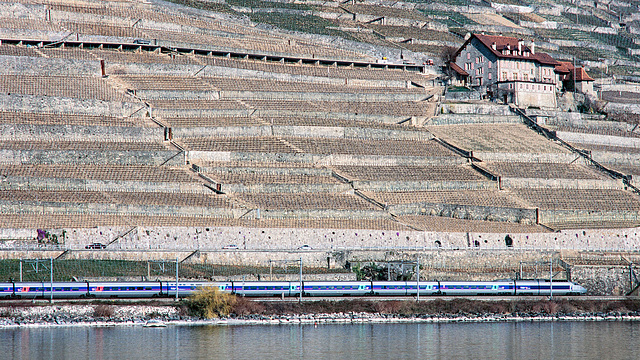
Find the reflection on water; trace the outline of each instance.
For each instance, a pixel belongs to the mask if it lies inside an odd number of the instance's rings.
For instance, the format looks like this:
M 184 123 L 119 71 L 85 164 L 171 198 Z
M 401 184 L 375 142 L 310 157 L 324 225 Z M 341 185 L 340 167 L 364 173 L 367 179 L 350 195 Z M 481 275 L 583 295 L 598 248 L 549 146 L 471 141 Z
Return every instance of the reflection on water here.
M 71 327 L 6 329 L 0 330 L 0 358 L 7 359 L 227 359 L 419 359 L 637 359 L 640 342 L 640 322 L 586 322 L 522 323 L 412 324 L 379 324 L 323 325 L 221 326 L 171 326 L 164 328 L 144 328 L 140 326 L 120 327 Z

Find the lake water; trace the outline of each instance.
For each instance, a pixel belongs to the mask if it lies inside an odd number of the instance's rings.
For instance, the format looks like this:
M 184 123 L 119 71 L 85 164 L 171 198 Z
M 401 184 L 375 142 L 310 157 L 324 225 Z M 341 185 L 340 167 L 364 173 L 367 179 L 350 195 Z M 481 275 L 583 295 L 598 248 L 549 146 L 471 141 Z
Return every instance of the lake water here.
M 640 359 L 640 322 L 520 322 L 513 323 L 386 324 L 310 325 L 190 326 L 169 326 L 165 328 L 144 328 L 140 326 L 96 327 L 64 327 L 0 329 L 0 359 L 252 359 L 523 359 Z

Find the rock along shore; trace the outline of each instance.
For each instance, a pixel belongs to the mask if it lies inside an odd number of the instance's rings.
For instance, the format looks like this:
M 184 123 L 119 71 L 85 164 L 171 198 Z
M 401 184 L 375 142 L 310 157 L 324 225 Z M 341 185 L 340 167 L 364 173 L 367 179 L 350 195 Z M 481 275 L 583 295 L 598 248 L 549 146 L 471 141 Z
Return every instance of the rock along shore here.
M 180 307 L 172 306 L 120 305 L 38 305 L 36 306 L 17 306 L 5 307 L 0 310 L 0 328 L 66 326 L 143 326 L 150 320 L 159 320 L 162 324 L 183 326 L 190 325 L 296 325 L 378 323 L 435 323 L 478 322 L 575 321 L 640 321 L 640 312 L 622 313 L 618 312 L 598 313 L 549 314 L 541 313 L 487 314 L 414 314 L 410 315 L 360 312 L 267 315 L 247 315 L 208 320 L 186 315 Z

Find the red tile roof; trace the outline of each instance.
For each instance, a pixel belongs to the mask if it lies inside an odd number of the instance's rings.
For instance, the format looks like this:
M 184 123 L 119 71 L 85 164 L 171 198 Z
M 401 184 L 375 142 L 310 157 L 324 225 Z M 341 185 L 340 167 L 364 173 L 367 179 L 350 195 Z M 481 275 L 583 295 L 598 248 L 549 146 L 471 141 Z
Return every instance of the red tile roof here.
M 586 72 L 583 67 L 573 69 L 567 77 L 566 80 L 573 80 L 574 76 L 576 81 L 595 81 L 594 79 L 589 76 Z
M 451 68 L 459 74 L 463 76 L 467 76 L 470 75 L 459 66 L 455 63 L 454 62 L 450 62 L 449 65 Z
M 559 61 L 559 65 L 555 65 L 557 66 L 555 68 L 556 72 L 564 74 L 569 74 L 574 68 L 573 64 L 571 62 Z
M 573 80 L 574 74 L 576 81 L 596 81 L 589 76 L 586 72 L 583 67 L 576 68 L 571 62 L 559 61 L 560 65 L 556 66 L 556 72 L 567 75 L 564 80 Z
M 519 59 L 536 61 L 542 64 L 553 65 L 558 65 L 559 63 L 546 53 L 542 53 L 536 52 L 535 54 L 531 54 L 530 48 L 524 45 L 523 46 L 522 53 L 514 52 L 509 51 L 509 54 L 503 54 L 503 49 L 512 49 L 510 50 L 518 49 L 518 45 L 519 39 L 511 37 L 476 34 L 472 34 L 470 38 L 463 45 L 458 52 L 462 49 L 474 38 L 476 38 L 499 58 L 506 59 Z M 496 50 L 493 49 L 493 43 L 496 43 Z M 529 56 L 524 56 L 524 52 L 528 52 Z

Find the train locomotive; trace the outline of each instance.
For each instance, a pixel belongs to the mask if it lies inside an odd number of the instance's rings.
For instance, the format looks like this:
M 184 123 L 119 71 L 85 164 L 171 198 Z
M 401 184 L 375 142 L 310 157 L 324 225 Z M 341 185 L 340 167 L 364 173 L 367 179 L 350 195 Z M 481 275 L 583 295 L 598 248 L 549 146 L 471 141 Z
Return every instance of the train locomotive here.
M 376 296 L 416 296 L 419 291 L 419 296 L 546 296 L 553 295 L 562 296 L 586 294 L 587 290 L 580 285 L 566 281 L 552 281 L 539 279 L 534 280 L 464 281 L 301 281 L 235 281 L 217 282 L 181 281 L 177 283 L 172 281 L 114 282 L 87 281 L 81 282 L 8 282 L 0 283 L 0 299 L 22 299 L 137 298 L 177 297 L 186 297 L 204 289 L 216 287 L 222 292 L 251 297 L 299 297 L 302 286 L 302 297 Z

